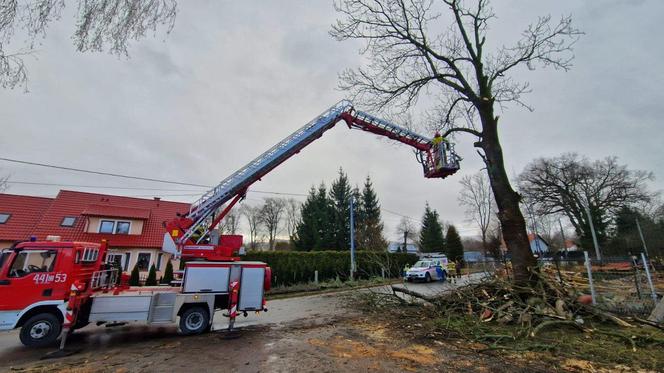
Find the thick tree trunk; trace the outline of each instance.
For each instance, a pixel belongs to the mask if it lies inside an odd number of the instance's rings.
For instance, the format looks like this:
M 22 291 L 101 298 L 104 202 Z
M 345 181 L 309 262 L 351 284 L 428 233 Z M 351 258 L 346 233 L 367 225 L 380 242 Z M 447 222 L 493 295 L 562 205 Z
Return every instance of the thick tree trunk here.
M 536 266 L 536 260 L 531 252 L 526 230 L 525 220 L 519 207 L 520 195 L 513 190 L 505 170 L 502 150 L 499 140 L 497 128 L 498 118 L 493 115 L 492 103 L 485 103 L 479 110 L 482 123 L 482 139 L 478 145 L 483 149 L 489 178 L 499 213 L 498 213 L 504 240 L 511 255 L 515 283 L 526 284 L 530 282 L 532 278 L 531 270 Z

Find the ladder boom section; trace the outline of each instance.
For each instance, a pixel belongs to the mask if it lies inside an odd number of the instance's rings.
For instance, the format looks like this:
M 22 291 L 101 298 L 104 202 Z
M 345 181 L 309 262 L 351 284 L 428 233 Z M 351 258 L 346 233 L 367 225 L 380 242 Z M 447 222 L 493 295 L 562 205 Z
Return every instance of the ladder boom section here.
M 432 139 L 416 133 L 406 128 L 397 125 L 364 112 L 360 111 L 352 112 L 347 112 L 341 115 L 350 128 L 356 128 L 389 138 L 413 147 L 421 151 L 429 151 L 432 147 Z
M 454 145 L 447 140 L 439 136 L 437 141 L 432 138 L 425 137 L 410 130 L 361 111 L 342 113 L 342 118 L 351 129 L 356 128 L 392 139 L 415 148 L 418 162 L 422 165 L 425 178 L 444 178 L 453 174 L 459 170 L 461 159 L 454 150 Z
M 221 206 L 239 193 L 243 193 L 249 186 L 283 162 L 301 150 L 319 137 L 326 131 L 331 128 L 339 121 L 342 114 L 352 110 L 352 102 L 343 100 L 329 108 L 307 124 L 300 128 L 268 150 L 222 181 L 216 186 L 207 192 L 198 200 L 191 205 L 188 217 L 194 221 L 192 228 L 198 227 Z M 183 242 L 190 238 L 195 229 L 188 229 L 180 240 Z

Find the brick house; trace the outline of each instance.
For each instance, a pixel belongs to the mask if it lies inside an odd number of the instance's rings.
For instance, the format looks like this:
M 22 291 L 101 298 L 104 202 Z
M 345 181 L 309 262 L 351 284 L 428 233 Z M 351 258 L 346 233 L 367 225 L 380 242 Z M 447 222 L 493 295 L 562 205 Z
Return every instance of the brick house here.
M 164 232 L 163 222 L 170 220 L 178 213 L 186 213 L 189 209 L 189 204 L 152 199 L 147 199 L 72 191 L 61 190 L 55 198 L 44 198 L 4 194 L 0 194 L 0 248 L 9 247 L 15 240 L 25 240 L 34 235 L 38 240 L 44 240 L 49 236 L 59 236 L 62 241 L 76 241 L 99 242 L 105 239 L 109 245 L 109 259 L 118 263 L 125 272 L 130 272 L 136 265 L 142 273 L 147 272 L 152 264 L 158 269 L 158 277 L 162 274 L 171 255 L 161 251 Z

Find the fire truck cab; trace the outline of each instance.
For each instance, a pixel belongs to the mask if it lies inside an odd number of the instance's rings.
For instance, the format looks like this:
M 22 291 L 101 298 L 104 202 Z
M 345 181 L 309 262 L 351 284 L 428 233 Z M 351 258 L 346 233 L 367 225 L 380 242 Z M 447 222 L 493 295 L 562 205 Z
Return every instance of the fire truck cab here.
M 0 331 L 21 327 L 20 339 L 24 344 L 32 346 L 46 345 L 55 341 L 59 336 L 71 287 L 74 282 L 86 283 L 90 281 L 94 273 L 102 267 L 105 254 L 101 244 L 80 242 L 46 242 L 23 242 L 0 252 Z

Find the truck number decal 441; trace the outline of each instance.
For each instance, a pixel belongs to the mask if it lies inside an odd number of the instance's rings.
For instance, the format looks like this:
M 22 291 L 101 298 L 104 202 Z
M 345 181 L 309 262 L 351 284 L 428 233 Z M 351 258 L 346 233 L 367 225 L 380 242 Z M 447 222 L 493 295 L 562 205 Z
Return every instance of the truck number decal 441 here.
M 34 276 L 34 280 L 35 284 L 47 284 L 55 282 L 56 283 L 62 283 L 66 282 L 67 278 L 67 274 L 65 273 L 59 273 L 53 274 L 43 273 L 41 274 L 37 274 Z

